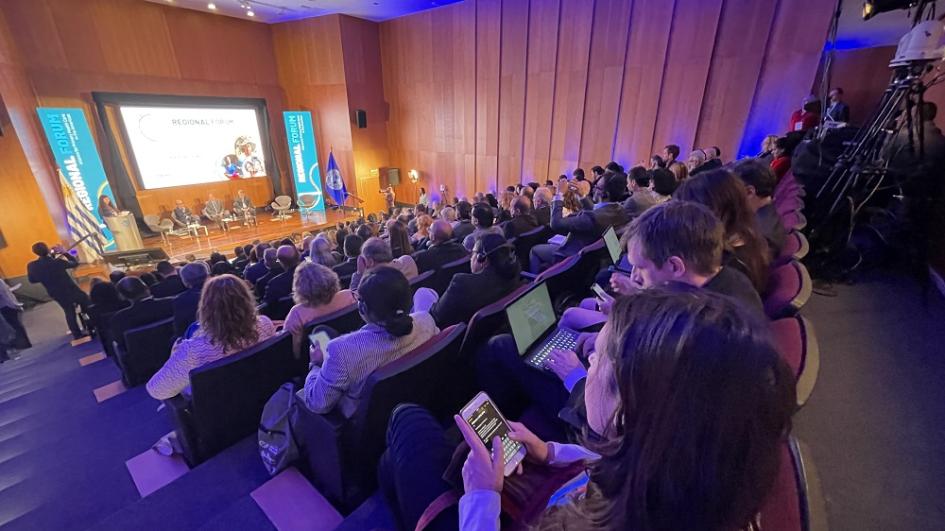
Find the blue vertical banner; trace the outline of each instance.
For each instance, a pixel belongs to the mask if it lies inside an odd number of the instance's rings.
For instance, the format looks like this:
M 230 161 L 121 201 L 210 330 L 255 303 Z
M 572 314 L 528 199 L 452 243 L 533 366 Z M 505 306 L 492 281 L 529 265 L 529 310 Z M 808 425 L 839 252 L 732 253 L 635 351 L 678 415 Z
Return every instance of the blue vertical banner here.
M 311 114 L 307 111 L 284 111 L 284 115 L 290 159 L 293 172 L 293 180 L 298 198 L 310 206 L 300 208 L 304 216 L 314 213 L 317 219 L 325 217 L 325 207 Z M 304 195 L 310 196 L 303 199 Z
M 114 197 L 83 110 L 79 108 L 36 108 L 49 145 L 62 176 L 75 198 L 76 208 L 84 209 L 84 212 L 69 212 L 69 225 L 75 237 L 80 237 L 96 230 L 102 243 L 101 249 L 107 251 L 116 250 L 116 245 L 113 237 L 104 220 L 98 206 L 102 196 L 107 196 L 115 204 Z M 94 219 L 95 224 L 87 222 Z

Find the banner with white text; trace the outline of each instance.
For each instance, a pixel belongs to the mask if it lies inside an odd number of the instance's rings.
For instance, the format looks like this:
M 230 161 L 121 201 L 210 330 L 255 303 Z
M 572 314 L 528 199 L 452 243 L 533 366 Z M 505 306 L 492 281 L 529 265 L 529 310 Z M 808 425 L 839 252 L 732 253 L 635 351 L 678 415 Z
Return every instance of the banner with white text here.
M 293 180 L 298 199 L 304 204 L 304 215 L 314 214 L 317 219 L 325 219 L 325 207 L 311 114 L 307 111 L 284 111 L 284 115 L 290 159 L 293 172 Z

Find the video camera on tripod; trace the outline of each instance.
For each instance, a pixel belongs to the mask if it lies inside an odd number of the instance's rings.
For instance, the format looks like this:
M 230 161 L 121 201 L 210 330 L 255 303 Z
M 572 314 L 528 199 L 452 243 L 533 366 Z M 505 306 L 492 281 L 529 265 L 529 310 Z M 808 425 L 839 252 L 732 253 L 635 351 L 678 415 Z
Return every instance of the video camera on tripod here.
M 855 227 L 867 217 L 874 217 L 876 208 L 887 212 L 886 220 L 902 220 L 891 211 L 903 205 L 895 204 L 906 195 L 904 188 L 911 181 L 925 176 L 915 168 L 928 169 L 922 164 L 927 160 L 924 122 L 926 109 L 924 94 L 927 88 L 942 79 L 932 75 L 934 64 L 945 58 L 945 25 L 934 17 L 935 2 L 931 0 L 906 1 L 870 0 L 864 6 L 864 19 L 869 19 L 879 13 L 896 9 L 915 8 L 912 29 L 901 38 L 895 55 L 889 66 L 893 71 L 891 80 L 872 116 L 853 138 L 843 142 L 843 149 L 824 180 L 806 179 L 812 190 L 816 190 L 808 216 L 810 223 L 809 239 L 812 245 L 811 268 L 819 277 L 839 277 L 855 269 L 861 263 L 861 252 L 851 245 Z M 822 126 L 819 135 L 819 142 L 829 143 L 828 127 Z M 819 145 L 810 149 L 817 152 L 823 167 L 823 148 L 816 140 L 808 140 Z

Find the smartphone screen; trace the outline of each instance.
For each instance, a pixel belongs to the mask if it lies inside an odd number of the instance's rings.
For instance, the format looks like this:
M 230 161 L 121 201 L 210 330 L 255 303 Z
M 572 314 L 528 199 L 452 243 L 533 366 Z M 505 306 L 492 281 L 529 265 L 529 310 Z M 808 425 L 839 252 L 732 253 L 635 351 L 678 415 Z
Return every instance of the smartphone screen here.
M 317 344 L 320 348 L 323 354 L 327 354 L 327 345 L 330 339 L 326 332 L 320 331 L 311 334 L 309 338 L 312 344 L 313 345 Z
M 609 296 L 602 287 L 595 283 L 591 287 L 592 291 L 599 297 L 604 300 L 610 298 Z
M 506 466 L 505 475 L 510 474 L 525 455 L 523 444 L 512 440 L 508 437 L 509 427 L 505 420 L 490 399 L 481 392 L 463 411 L 463 418 L 474 430 L 490 452 L 492 451 L 492 439 L 497 436 L 501 438 L 503 449 L 503 461 Z

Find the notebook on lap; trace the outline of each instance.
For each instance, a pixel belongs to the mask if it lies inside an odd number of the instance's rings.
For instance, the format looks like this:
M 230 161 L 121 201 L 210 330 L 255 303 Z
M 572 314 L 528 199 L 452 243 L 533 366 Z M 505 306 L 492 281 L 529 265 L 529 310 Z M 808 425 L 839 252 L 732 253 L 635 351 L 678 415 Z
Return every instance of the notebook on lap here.
M 545 361 L 554 349 L 574 350 L 579 332 L 556 326 L 557 320 L 546 282 L 542 282 L 521 296 L 509 305 L 506 311 L 509 324 L 519 354 L 524 358 L 526 363 L 534 368 L 543 369 Z

